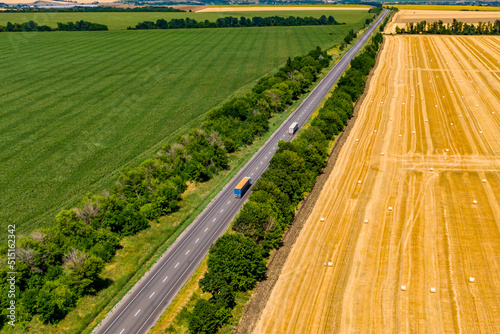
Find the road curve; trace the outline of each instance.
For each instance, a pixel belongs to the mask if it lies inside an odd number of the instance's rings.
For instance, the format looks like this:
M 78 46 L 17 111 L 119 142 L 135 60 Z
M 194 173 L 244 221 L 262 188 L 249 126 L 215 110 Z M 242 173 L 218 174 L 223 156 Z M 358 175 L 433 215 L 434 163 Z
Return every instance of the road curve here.
M 176 241 L 146 275 L 105 319 L 94 329 L 93 333 L 102 334 L 114 334 L 147 333 L 205 257 L 210 247 L 224 232 L 249 195 L 249 191 L 240 199 L 234 198 L 233 189 L 243 176 L 250 176 L 254 184 L 267 168 L 280 140 L 291 141 L 295 136 L 288 135 L 288 128 L 292 122 L 298 122 L 300 129 L 305 123 L 347 67 L 350 62 L 388 13 L 385 9 L 383 14 L 377 19 L 354 46 L 350 49 L 300 105 L 275 132 L 261 148 L 196 219 L 179 237 Z

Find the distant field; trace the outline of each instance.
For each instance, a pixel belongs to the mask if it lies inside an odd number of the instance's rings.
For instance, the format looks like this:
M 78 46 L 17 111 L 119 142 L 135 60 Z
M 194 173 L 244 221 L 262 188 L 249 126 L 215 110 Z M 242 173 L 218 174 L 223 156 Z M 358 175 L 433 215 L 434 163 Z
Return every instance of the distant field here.
M 233 12 L 215 12 L 211 13 L 197 12 L 164 13 L 162 12 L 141 12 L 89 13 L 0 13 L 0 25 L 6 25 L 7 21 L 20 23 L 32 20 L 38 23 L 55 27 L 58 22 L 73 22 L 79 20 L 83 20 L 108 25 L 110 30 L 114 30 L 125 29 L 129 26 L 134 26 L 138 23 L 144 21 L 155 21 L 161 18 L 168 20 L 175 18 L 184 18 L 188 17 L 200 21 L 208 20 L 213 21 L 221 17 L 232 16 L 242 17 L 240 16 L 250 17 L 259 16 L 264 17 L 277 15 L 280 16 L 298 16 L 303 17 L 307 16 L 318 17 L 322 15 L 333 15 L 337 21 L 352 24 L 358 23 L 370 16 L 367 12 L 356 10 L 349 10 L 331 11 L 305 10 L 301 11 L 293 10 L 287 11 L 283 10 L 279 11 L 248 11 L 235 13 Z
M 394 5 L 394 6 L 401 10 L 436 10 L 443 11 L 441 10 L 459 11 L 463 10 L 476 11 L 499 11 L 500 7 L 473 6 L 449 5 Z
M 216 6 L 211 6 L 197 11 L 198 13 L 205 12 L 222 12 L 226 11 L 237 12 L 252 10 L 259 11 L 286 11 L 319 10 L 323 11 L 354 10 L 369 10 L 371 7 L 360 5 L 281 5 L 277 6 L 259 5 L 225 5 L 218 5 Z
M 358 117 L 338 156 L 336 163 L 292 248 L 253 333 L 430 333 L 499 333 L 500 277 L 500 118 L 500 86 L 498 53 L 500 38 L 496 36 L 388 36 L 365 98 L 360 107 Z
M 149 31 L 70 32 L 34 33 L 0 33 L 0 118 L 0 186 L 2 193 L 0 219 L 3 223 L 16 222 L 19 233 L 50 224 L 59 210 L 73 206 L 88 192 L 97 192 L 109 186 L 116 175 L 125 166 L 135 164 L 150 156 L 162 145 L 200 123 L 205 112 L 224 101 L 233 93 L 285 62 L 287 57 L 302 54 L 316 46 L 329 47 L 340 42 L 349 29 L 358 30 L 369 14 L 357 11 L 357 24 L 338 26 L 285 27 Z

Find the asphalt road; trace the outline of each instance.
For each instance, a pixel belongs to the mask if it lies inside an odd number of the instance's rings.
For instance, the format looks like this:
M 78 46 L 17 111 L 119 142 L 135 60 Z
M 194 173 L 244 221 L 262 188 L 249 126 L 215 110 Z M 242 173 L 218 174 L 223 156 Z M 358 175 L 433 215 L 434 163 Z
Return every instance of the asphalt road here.
M 270 159 L 276 150 L 280 140 L 290 141 L 296 136 L 287 134 L 290 123 L 299 122 L 299 130 L 308 119 L 341 75 L 353 58 L 387 14 L 386 10 L 362 37 L 334 67 L 314 90 L 309 95 L 244 167 L 216 197 L 169 249 L 144 279 L 138 282 L 132 293 L 126 295 L 120 304 L 93 332 L 100 334 L 114 334 L 147 333 L 195 270 L 207 254 L 210 247 L 224 232 L 249 195 L 251 188 L 240 200 L 234 197 L 233 189 L 243 176 L 250 176 L 253 184 L 268 167 Z

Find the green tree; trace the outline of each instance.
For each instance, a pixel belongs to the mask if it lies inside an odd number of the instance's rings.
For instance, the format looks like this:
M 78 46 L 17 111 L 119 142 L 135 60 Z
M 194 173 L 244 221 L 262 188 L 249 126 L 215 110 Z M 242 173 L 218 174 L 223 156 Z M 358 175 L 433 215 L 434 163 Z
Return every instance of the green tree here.
M 190 333 L 197 334 L 210 334 L 217 333 L 218 329 L 223 325 L 228 322 L 231 316 L 231 309 L 222 308 L 218 309 L 215 305 L 204 299 L 198 299 L 188 321 L 188 325 Z
M 213 279 L 219 280 L 221 276 L 234 291 L 246 291 L 253 288 L 257 282 L 264 277 L 266 270 L 262 248 L 254 243 L 252 240 L 239 233 L 234 234 L 226 234 L 217 240 L 215 246 L 210 249 L 208 261 L 208 270 L 207 274 L 200 282 L 200 286 L 213 286 Z

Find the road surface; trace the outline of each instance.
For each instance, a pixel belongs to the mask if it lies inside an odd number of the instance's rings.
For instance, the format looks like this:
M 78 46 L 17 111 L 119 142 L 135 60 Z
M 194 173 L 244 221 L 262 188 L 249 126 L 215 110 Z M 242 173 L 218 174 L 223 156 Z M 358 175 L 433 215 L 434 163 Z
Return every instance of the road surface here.
M 147 333 L 195 270 L 207 254 L 210 247 L 224 232 L 249 195 L 249 191 L 240 199 L 236 199 L 233 194 L 233 189 L 243 176 L 250 176 L 253 184 L 267 168 L 272 156 L 277 149 L 279 140 L 291 141 L 295 136 L 288 135 L 288 129 L 291 123 L 298 122 L 300 129 L 305 123 L 341 75 L 353 58 L 387 14 L 386 10 L 365 33 L 360 39 L 332 69 L 303 102 L 277 130 L 271 137 L 246 165 L 216 197 L 216 198 L 197 218 L 160 261 L 148 274 L 148 278 L 140 281 L 130 294 L 126 295 L 120 304 L 93 332 L 100 334 L 114 334 Z

